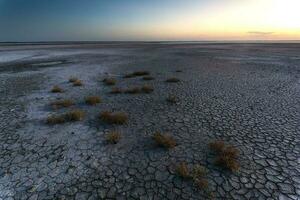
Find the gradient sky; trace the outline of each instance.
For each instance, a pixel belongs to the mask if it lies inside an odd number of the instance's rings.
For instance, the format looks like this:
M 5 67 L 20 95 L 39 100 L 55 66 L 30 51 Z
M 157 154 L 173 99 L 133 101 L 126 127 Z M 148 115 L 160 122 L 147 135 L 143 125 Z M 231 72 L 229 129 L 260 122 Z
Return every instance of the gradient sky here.
M 30 0 L 0 0 L 0 41 L 42 41 L 107 40 L 201 40 L 254 40 L 258 39 L 291 40 L 300 40 L 300 0 L 31 0 Z

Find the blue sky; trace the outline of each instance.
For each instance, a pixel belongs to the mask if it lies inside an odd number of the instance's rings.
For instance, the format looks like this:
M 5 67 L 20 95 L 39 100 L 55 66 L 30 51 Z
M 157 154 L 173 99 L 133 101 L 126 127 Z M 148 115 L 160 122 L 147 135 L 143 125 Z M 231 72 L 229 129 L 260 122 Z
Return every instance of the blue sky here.
M 74 40 L 189 40 L 222 39 L 250 39 L 279 37 L 290 36 L 287 38 L 297 39 L 300 35 L 300 27 L 298 22 L 291 25 L 285 22 L 291 19 L 281 16 L 277 16 L 278 10 L 284 2 L 292 4 L 288 9 L 298 6 L 297 0 L 288 0 L 284 1 L 278 0 L 150 0 L 63 0 L 0 0 L 0 41 L 45 41 Z M 267 16 L 277 17 L 280 25 L 271 23 Z M 299 15 L 294 16 L 289 15 L 292 20 Z M 266 13 L 260 13 L 261 7 Z M 292 13 L 289 9 L 285 13 Z

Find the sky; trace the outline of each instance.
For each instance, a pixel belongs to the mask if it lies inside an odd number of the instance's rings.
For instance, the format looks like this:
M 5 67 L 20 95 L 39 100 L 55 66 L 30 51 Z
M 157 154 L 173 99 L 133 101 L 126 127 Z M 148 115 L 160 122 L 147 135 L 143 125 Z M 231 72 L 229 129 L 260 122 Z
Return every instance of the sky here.
M 30 41 L 170 41 L 221 40 L 300 40 L 300 0 L 0 0 L 0 42 L 13 41 L 23 42 Z

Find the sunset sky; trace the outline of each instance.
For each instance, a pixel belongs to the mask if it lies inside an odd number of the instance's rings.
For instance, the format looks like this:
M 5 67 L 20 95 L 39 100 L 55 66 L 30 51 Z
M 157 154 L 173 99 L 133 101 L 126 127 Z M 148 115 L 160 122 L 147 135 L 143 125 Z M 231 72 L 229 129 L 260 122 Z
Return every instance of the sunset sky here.
M 137 41 L 144 40 L 148 41 L 163 40 L 275 40 L 300 40 L 300 0 L 150 0 L 52 0 L 0 0 L 0 41 L 72 41 L 76 40 L 87 41 L 101 41 L 122 40 Z

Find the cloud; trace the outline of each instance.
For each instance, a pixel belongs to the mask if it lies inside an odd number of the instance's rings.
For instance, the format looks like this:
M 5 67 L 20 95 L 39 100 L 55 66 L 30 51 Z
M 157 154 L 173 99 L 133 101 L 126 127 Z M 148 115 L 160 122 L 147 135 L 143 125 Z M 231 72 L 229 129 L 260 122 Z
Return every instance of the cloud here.
M 270 32 L 258 31 L 249 31 L 246 33 L 254 35 L 261 35 L 261 36 L 265 35 L 269 35 L 274 34 L 274 32 Z

